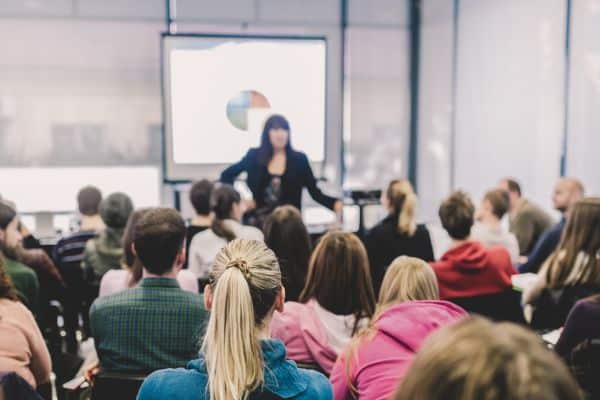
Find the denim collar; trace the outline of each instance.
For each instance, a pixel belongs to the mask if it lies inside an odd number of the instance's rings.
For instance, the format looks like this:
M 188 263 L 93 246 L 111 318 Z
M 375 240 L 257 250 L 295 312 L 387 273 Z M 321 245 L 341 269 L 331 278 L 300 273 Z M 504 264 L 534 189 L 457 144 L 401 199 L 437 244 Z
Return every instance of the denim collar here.
M 260 341 L 265 366 L 264 371 L 264 388 L 265 390 L 283 398 L 290 398 L 298 395 L 307 390 L 308 386 L 307 378 L 299 372 L 295 362 L 286 360 L 286 352 L 284 344 L 280 340 L 274 339 Z M 202 356 L 199 359 L 191 361 L 187 366 L 188 369 L 193 369 L 203 374 L 207 374 L 205 362 Z

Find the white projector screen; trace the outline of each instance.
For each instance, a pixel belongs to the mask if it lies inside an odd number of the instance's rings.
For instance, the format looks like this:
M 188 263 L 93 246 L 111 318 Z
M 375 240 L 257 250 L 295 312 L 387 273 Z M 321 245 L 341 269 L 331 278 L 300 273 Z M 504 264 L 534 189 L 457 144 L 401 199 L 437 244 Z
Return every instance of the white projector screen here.
M 225 166 L 241 159 L 249 148 L 258 146 L 264 122 L 271 114 L 283 114 L 290 122 L 292 146 L 306 153 L 311 162 L 318 163 L 324 161 L 325 147 L 326 92 L 326 39 L 321 37 L 271 37 L 204 35 L 164 35 L 163 40 L 163 86 L 165 121 L 165 167 L 164 176 L 167 181 L 193 180 L 205 177 L 214 179 Z

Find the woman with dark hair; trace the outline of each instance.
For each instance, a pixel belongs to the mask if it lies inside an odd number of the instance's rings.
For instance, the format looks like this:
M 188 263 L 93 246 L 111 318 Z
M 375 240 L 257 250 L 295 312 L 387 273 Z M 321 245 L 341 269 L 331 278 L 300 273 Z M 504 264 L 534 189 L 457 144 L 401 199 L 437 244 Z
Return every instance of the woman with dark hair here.
M 369 270 L 368 258 L 363 244 L 354 234 L 341 232 L 330 232 L 325 235 L 317 245 L 311 257 L 305 285 L 300 295 L 299 302 L 287 302 L 282 312 L 275 313 L 271 327 L 271 337 L 281 339 L 286 346 L 289 358 L 300 363 L 317 364 L 325 373 L 329 374 L 338 356 L 353 336 L 366 326 L 374 312 L 375 302 Z
M 264 235 L 258 228 L 241 225 L 243 213 L 240 194 L 230 185 L 224 184 L 213 189 L 211 196 L 211 208 L 213 213 L 212 224 L 210 228 L 195 235 L 190 245 L 189 252 L 188 269 L 203 283 L 208 277 L 210 270 L 219 251 L 228 243 L 237 238 L 242 239 L 264 241 Z
M 143 277 L 143 265 L 139 259 L 133 251 L 132 246 L 134 240 L 135 228 L 140 219 L 152 209 L 149 208 L 135 210 L 130 214 L 123 235 L 123 252 L 122 269 L 112 269 L 104 274 L 100 283 L 99 297 L 110 295 L 124 290 L 136 286 Z M 197 294 L 199 290 L 197 281 L 194 274 L 187 270 L 182 270 L 178 272 L 177 281 L 182 289 Z
M 18 296 L 6 271 L 4 259 L 0 252 L 0 371 L 15 372 L 29 383 L 34 388 L 49 382 L 52 369 L 51 359 L 43 337 L 31 312 L 18 300 Z
M 273 250 L 279 261 L 282 272 L 284 285 L 286 292 L 286 300 L 291 301 L 297 301 L 304 286 L 305 281 L 308 269 L 308 264 L 312 248 L 311 244 L 311 240 L 306 227 L 302 220 L 301 214 L 297 209 L 289 205 L 277 207 L 267 219 L 264 226 L 265 241 L 268 247 Z
M 341 201 L 323 194 L 318 187 L 307 157 L 304 153 L 294 150 L 291 145 L 290 136 L 290 127 L 288 121 L 282 115 L 273 115 L 266 120 L 262 134 L 260 147 L 249 150 L 242 160 L 223 171 L 220 180 L 231 185 L 241 172 L 247 171 L 247 178 L 246 182 L 253 195 L 256 209 L 254 210 L 256 226 L 261 226 L 265 218 L 279 205 L 290 204 L 301 210 L 301 199 L 302 189 L 306 187 L 313 199 L 324 206 L 341 214 L 343 205 Z

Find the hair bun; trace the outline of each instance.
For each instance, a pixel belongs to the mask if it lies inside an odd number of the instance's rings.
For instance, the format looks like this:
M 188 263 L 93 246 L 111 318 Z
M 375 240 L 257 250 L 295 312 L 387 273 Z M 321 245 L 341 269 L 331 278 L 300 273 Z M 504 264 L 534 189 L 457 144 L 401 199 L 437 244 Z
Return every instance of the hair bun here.
M 227 264 L 225 269 L 234 268 L 236 268 L 240 270 L 246 278 L 246 279 L 250 278 L 251 272 L 250 274 L 250 269 L 248 264 L 247 261 L 238 258 L 238 259 L 231 260 L 231 261 Z

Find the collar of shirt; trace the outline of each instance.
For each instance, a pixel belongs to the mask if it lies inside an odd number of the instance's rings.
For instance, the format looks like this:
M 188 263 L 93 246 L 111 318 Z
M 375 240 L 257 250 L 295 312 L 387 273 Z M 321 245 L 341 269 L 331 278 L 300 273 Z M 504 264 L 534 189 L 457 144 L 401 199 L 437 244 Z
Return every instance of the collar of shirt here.
M 157 277 L 148 277 L 142 279 L 138 286 L 141 287 L 154 287 L 175 288 L 180 288 L 180 287 L 176 279 L 171 278 Z

